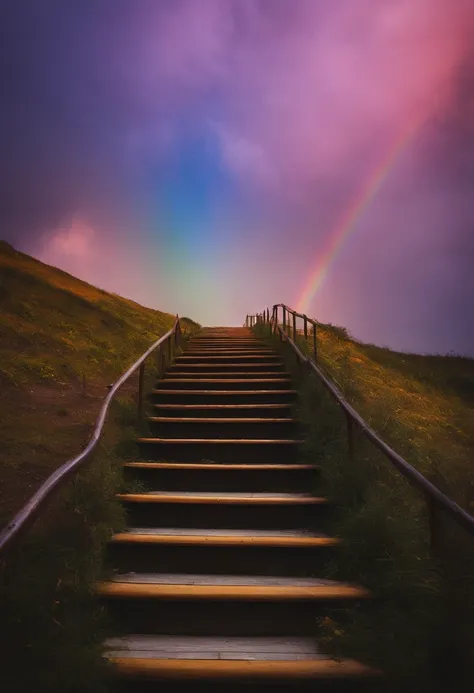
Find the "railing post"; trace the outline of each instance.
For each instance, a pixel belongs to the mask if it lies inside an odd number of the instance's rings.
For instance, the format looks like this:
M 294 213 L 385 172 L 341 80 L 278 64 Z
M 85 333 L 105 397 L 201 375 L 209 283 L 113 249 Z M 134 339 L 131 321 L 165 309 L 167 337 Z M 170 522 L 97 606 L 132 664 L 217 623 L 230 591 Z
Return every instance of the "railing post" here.
M 180 348 L 181 346 L 181 328 L 178 315 L 176 315 L 177 322 L 176 326 L 175 335 L 175 348 Z
M 156 351 L 156 366 L 159 379 L 162 375 L 161 370 L 161 346 L 159 346 Z
M 143 403 L 144 383 L 145 363 L 142 363 L 139 368 L 138 396 L 138 420 L 142 422 L 143 416 Z
M 269 309 L 267 306 L 267 322 L 269 325 L 270 321 L 270 316 Z
M 304 316 L 304 334 L 305 344 L 306 346 L 308 335 L 307 321 L 307 317 L 305 314 Z
M 296 315 L 294 311 L 293 313 L 293 340 L 295 343 L 296 345 Z
M 283 306 L 283 331 L 286 332 L 286 308 L 287 307 Z
M 317 349 L 316 330 L 316 324 L 317 323 L 313 322 L 313 350 L 314 360 L 316 364 L 317 362 Z

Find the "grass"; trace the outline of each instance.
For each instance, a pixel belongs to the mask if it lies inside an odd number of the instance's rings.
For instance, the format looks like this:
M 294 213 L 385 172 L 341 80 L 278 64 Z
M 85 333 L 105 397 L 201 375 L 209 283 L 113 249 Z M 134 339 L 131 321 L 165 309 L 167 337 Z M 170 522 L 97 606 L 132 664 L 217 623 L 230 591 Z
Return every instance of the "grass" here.
M 382 669 L 386 674 L 382 691 L 467 691 L 472 689 L 474 642 L 471 625 L 474 614 L 474 542 L 450 521 L 443 518 L 436 553 L 431 553 L 427 512 L 424 500 L 360 434 L 356 435 L 354 464 L 349 459 L 344 415 L 316 377 L 301 373 L 288 347 L 281 347 L 299 388 L 298 412 L 306 437 L 304 457 L 323 466 L 320 491 L 329 496 L 333 507 L 326 530 L 344 539 L 342 545 L 325 566 L 324 577 L 357 582 L 371 589 L 375 599 L 351 608 L 328 611 L 319 625 L 326 649 L 336 655 L 356 657 Z M 344 329 L 328 325 L 318 325 L 319 362 L 354 407 L 394 449 L 464 507 L 472 511 L 472 481 L 474 361 L 466 358 L 404 354 L 353 341 Z M 299 333 L 296 343 L 308 354 L 312 346 Z
M 104 556 L 105 544 L 113 529 L 120 530 L 126 523 L 121 507 L 114 499 L 115 494 L 127 488 L 123 479 L 120 447 L 122 440 L 122 422 L 125 414 L 131 416 L 135 409 L 133 398 L 123 397 L 112 406 L 112 413 L 106 426 L 107 431 L 93 460 L 69 482 L 35 524 L 0 564 L 0 610 L 2 614 L 2 630 L 6 637 L 2 640 L 2 668 L 0 674 L 1 689 L 13 693 L 25 693 L 33 689 L 54 693 L 66 690 L 79 693 L 101 693 L 107 691 L 107 667 L 101 656 L 101 643 L 109 629 L 106 614 L 94 597 L 93 587 L 95 582 L 108 576 Z
M 171 328 L 176 316 L 143 307 L 132 301 L 101 290 L 15 250 L 5 242 L 0 242 L 0 437 L 2 441 L 2 459 L 0 467 L 0 526 L 18 509 L 54 469 L 80 449 L 87 441 L 107 387 L 159 337 Z M 197 328 L 196 323 L 184 317 L 182 324 L 188 332 Z M 131 381 L 130 388 L 136 388 L 136 381 Z
M 138 358 L 153 341 L 170 329 L 175 319 L 172 315 L 152 310 L 91 286 L 63 272 L 43 264 L 0 242 L 0 433 L 3 454 L 0 466 L 0 522 L 6 522 L 53 470 L 80 451 L 88 439 L 109 384 Z M 112 404 L 104 433 L 93 459 L 64 486 L 12 550 L 0 559 L 0 607 L 2 631 L 2 665 L 0 671 L 0 689 L 13 693 L 26 693 L 34 689 L 51 693 L 105 693 L 108 689 L 108 668 L 102 656 L 102 641 L 109 632 L 108 617 L 94 597 L 94 583 L 108 576 L 104 548 L 111 533 L 124 527 L 125 520 L 121 506 L 115 499 L 116 492 L 140 490 L 139 484 L 125 481 L 122 471 L 123 461 L 137 455 L 137 378 L 131 377 Z M 150 362 L 146 370 L 145 386 L 149 389 L 157 369 Z M 200 326 L 185 317 L 181 325 L 188 335 Z

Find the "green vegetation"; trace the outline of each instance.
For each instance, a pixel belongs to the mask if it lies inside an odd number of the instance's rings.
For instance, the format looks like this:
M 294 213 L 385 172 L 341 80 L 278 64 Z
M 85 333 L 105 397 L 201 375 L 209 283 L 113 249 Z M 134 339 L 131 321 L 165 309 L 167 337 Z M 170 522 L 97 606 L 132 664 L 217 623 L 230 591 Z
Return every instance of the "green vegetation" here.
M 306 439 L 303 457 L 323 467 L 318 493 L 324 492 L 332 501 L 332 511 L 325 530 L 342 538 L 344 542 L 325 565 L 325 578 L 354 581 L 370 588 L 375 598 L 351 608 L 327 611 L 319 625 L 326 649 L 336 655 L 355 657 L 381 668 L 387 675 L 380 691 L 471 691 L 474 674 L 472 619 L 474 615 L 474 542 L 450 521 L 443 517 L 435 554 L 430 551 L 427 509 L 423 498 L 359 432 L 355 437 L 355 462 L 349 459 L 345 416 L 317 378 L 301 372 L 290 349 L 276 341 L 299 385 L 298 411 Z M 466 358 L 403 354 L 352 340 L 343 328 L 318 325 L 319 363 L 338 385 L 345 397 L 390 445 L 457 502 L 472 512 L 474 472 L 471 463 L 474 438 L 472 405 L 474 398 L 474 361 Z M 299 334 L 296 341 L 304 353 L 309 353 L 312 345 Z M 264 327 L 256 327 L 272 339 Z
M 80 451 L 88 439 L 108 386 L 158 338 L 172 327 L 174 316 L 144 307 L 91 286 L 59 270 L 47 266 L 0 242 L 0 435 L 3 455 L 0 467 L 0 522 L 8 519 L 56 467 Z M 116 492 L 140 490 L 125 483 L 122 472 L 122 460 L 137 455 L 136 380 L 133 376 L 113 403 L 98 451 L 83 469 L 67 483 L 16 546 L 0 560 L 0 612 L 2 616 L 2 666 L 0 672 L 0 689 L 13 693 L 25 693 L 34 690 L 56 693 L 105 693 L 107 686 L 107 666 L 102 657 L 101 643 L 108 632 L 107 616 L 94 597 L 94 583 L 108 575 L 103 556 L 109 534 L 124 527 L 123 511 L 115 499 Z M 184 317 L 182 326 L 187 334 L 198 328 L 197 324 Z M 150 384 L 156 372 L 151 357 L 145 380 Z
M 61 693 L 65 690 L 80 693 L 104 693 L 107 689 L 107 666 L 102 657 L 101 642 L 108 633 L 107 615 L 94 598 L 94 583 L 108 575 L 103 561 L 105 544 L 113 529 L 120 530 L 125 524 L 122 508 L 114 499 L 115 493 L 127 490 L 122 474 L 122 460 L 119 454 L 122 441 L 122 426 L 130 427 L 135 415 L 134 399 L 124 397 L 115 401 L 106 427 L 107 431 L 93 460 L 71 480 L 23 538 L 0 562 L 0 610 L 2 614 L 2 667 L 0 673 L 0 688 L 11 693 L 24 693 L 33 690 Z
M 55 468 L 79 450 L 86 443 L 108 385 L 159 337 L 171 328 L 175 319 L 173 315 L 142 307 L 132 301 L 98 289 L 62 271 L 44 264 L 15 250 L 5 242 L 0 242 L 0 437 L 2 441 L 2 460 L 0 468 L 0 525 L 10 517 Z M 181 321 L 187 332 L 197 328 L 196 324 L 185 318 Z M 136 391 L 136 381 L 129 385 L 130 391 Z

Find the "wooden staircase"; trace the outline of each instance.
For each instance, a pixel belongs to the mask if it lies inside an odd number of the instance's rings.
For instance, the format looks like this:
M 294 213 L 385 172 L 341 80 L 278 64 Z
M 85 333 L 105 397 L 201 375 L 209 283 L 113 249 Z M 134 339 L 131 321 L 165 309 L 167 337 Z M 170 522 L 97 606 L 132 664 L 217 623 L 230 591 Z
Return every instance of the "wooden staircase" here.
M 298 426 L 291 412 L 296 393 L 280 357 L 245 328 L 203 329 L 152 392 L 153 415 L 149 417 L 150 436 L 139 438 L 140 459 L 126 464 L 126 474 L 144 483 L 147 492 L 122 494 L 120 498 L 128 513 L 129 529 L 112 537 L 108 551 L 115 578 L 98 586 L 98 594 L 106 603 L 119 636 L 106 641 L 107 657 L 111 660 L 116 690 L 137 692 L 165 689 L 159 684 L 178 683 L 187 690 L 258 691 L 268 686 L 273 690 L 366 690 L 377 672 L 353 660 L 336 661 L 322 653 L 317 642 L 317 618 L 323 604 L 349 603 L 369 596 L 363 587 L 321 580 L 317 576 L 321 557 L 339 542 L 317 530 L 328 501 L 311 493 L 317 485 L 318 469 L 298 462 Z

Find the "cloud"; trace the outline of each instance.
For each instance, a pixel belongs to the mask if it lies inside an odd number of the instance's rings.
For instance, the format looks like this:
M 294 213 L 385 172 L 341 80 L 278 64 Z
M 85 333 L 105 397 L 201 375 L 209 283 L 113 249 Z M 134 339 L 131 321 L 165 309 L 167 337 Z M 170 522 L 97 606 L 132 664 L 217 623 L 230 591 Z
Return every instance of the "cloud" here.
M 180 313 L 201 303 L 211 312 L 207 293 L 185 285 L 179 291 L 162 277 L 175 276 L 172 249 L 191 266 L 185 276 L 214 275 L 218 264 L 229 287 L 215 320 L 240 322 L 250 303 L 278 299 L 268 287 L 292 301 L 335 225 L 403 131 L 417 118 L 427 123 L 385 182 L 351 239 L 350 250 L 333 264 L 327 286 L 311 309 L 335 322 L 350 319 L 375 334 L 382 310 L 389 304 L 391 317 L 404 316 L 415 303 L 430 325 L 441 297 L 455 301 L 459 314 L 468 309 L 457 277 L 472 246 L 472 110 L 474 5 L 471 0 L 182 0 L 100 0 L 78 3 L 7 0 L 1 7 L 5 38 L 0 45 L 0 100 L 9 106 L 0 112 L 0 222 L 3 236 L 30 252 L 101 284 L 105 265 L 96 258 L 115 249 L 123 271 L 110 271 L 110 285 L 159 307 L 165 296 L 168 307 L 179 295 Z M 200 193 L 214 225 L 202 229 L 189 213 L 176 240 L 164 223 L 161 205 L 177 158 L 185 173 L 203 171 L 206 147 L 193 144 L 208 137 L 210 128 L 218 144 L 221 160 Z M 389 292 L 393 299 L 380 298 L 380 313 L 368 315 L 368 296 L 386 297 Z M 437 260 L 424 263 L 428 248 L 433 248 Z M 386 329 L 401 334 L 395 318 Z M 456 326 L 444 333 L 465 330 L 459 317 Z M 173 189 L 178 207 L 182 191 Z M 421 325 L 417 346 L 425 339 Z M 383 257 L 383 273 L 376 264 Z
M 71 256 L 83 260 L 89 258 L 93 255 L 93 244 L 96 235 L 94 229 L 79 219 L 73 219 L 71 227 L 55 231 L 53 235 L 47 240 L 44 253 L 44 257 L 61 258 Z

